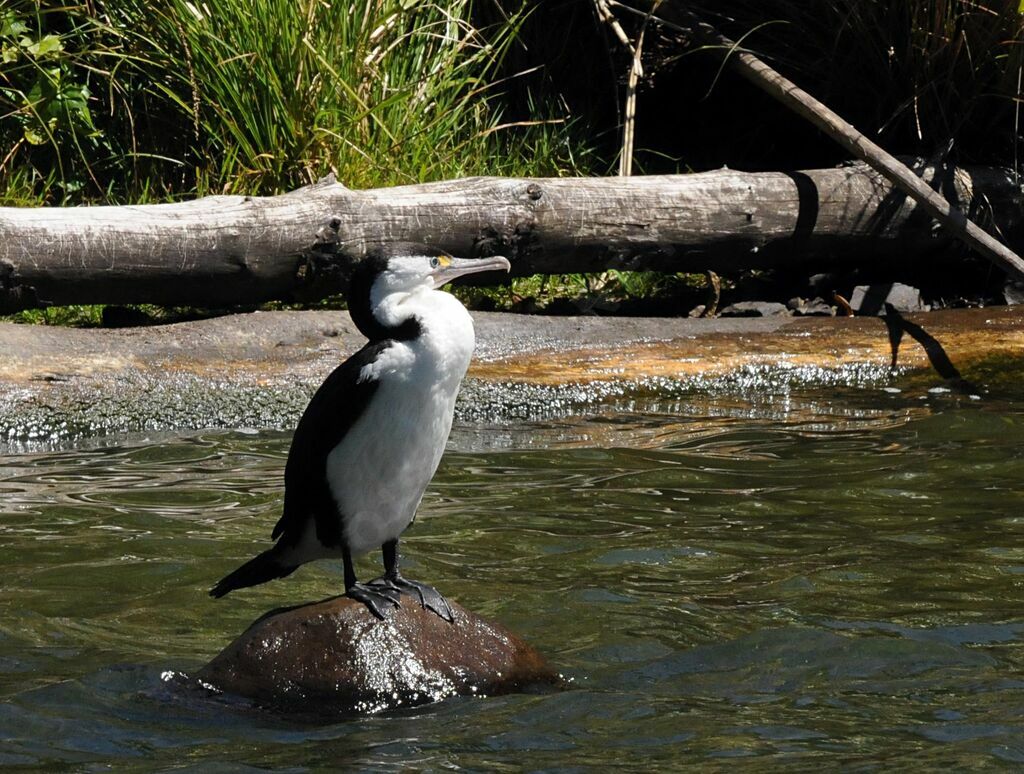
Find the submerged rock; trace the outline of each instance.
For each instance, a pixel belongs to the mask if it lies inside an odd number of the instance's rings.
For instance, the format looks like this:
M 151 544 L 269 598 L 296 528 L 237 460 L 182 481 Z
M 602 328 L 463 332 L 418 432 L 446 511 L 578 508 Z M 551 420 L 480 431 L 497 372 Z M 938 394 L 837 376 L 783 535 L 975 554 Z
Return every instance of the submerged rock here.
M 383 621 L 372 616 L 364 605 L 342 596 L 316 603 L 273 611 L 255 622 L 195 676 L 204 686 L 277 708 L 316 713 L 369 713 L 433 702 L 455 695 L 505 694 L 540 684 L 557 685 L 561 680 L 538 651 L 500 625 L 484 619 L 449 601 L 455 618 L 451 624 L 407 599 Z

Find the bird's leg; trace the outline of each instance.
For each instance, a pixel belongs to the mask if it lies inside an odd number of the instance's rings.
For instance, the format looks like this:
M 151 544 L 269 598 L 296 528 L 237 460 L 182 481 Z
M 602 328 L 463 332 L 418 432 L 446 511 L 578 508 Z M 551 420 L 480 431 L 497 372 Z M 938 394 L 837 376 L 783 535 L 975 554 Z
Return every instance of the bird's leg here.
M 391 589 L 416 597 L 424 608 L 430 610 L 448 622 L 453 622 L 453 614 L 449 605 L 443 596 L 435 589 L 428 585 L 406 579 L 399 573 L 398 540 L 394 539 L 382 545 L 385 572 L 383 576 L 370 582 L 370 585 Z
M 345 547 L 343 556 L 346 596 L 364 604 L 374 616 L 382 620 L 386 620 L 384 602 L 398 607 L 401 591 L 396 588 L 383 587 L 372 583 L 364 584 L 358 582 L 355 575 L 353 563 L 349 550 Z

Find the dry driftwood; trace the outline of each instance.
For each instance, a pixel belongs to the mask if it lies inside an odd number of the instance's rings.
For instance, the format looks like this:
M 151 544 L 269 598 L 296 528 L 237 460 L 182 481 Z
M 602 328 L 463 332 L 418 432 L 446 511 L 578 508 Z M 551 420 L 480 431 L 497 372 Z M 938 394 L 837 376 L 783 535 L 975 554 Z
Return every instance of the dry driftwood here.
M 342 290 L 350 262 L 374 243 L 409 240 L 424 242 L 464 255 L 503 253 L 511 258 L 514 274 L 586 272 L 615 268 L 705 272 L 792 265 L 819 256 L 855 258 L 858 263 L 895 257 L 910 263 L 951 242 L 934 228 L 934 221 L 879 174 L 863 166 L 784 173 L 748 173 L 726 170 L 691 175 L 570 179 L 475 178 L 374 190 L 350 190 L 330 180 L 276 197 L 213 196 L 185 203 L 138 206 L 65 208 L 0 208 L 0 312 L 51 304 L 90 303 L 151 303 L 169 305 L 221 306 L 321 296 Z M 1005 234 L 1013 231 L 1021 215 L 1021 193 L 1004 169 L 926 170 L 922 177 L 967 213 L 986 212 Z

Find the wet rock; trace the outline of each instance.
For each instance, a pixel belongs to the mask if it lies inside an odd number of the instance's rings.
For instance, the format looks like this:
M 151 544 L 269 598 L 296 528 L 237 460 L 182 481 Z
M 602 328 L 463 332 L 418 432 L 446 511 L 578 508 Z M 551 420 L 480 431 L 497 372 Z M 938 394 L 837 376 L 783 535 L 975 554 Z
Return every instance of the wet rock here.
M 755 301 L 742 301 L 730 305 L 722 309 L 719 314 L 723 317 L 761 317 L 784 316 L 790 315 L 790 310 L 783 304 L 775 302 Z
M 407 600 L 384 621 L 374 618 L 363 605 L 343 596 L 316 603 L 274 611 L 259 619 L 196 675 L 202 685 L 277 708 L 312 713 L 369 713 L 433 702 L 455 695 L 489 695 L 512 692 L 536 685 L 556 685 L 561 681 L 538 651 L 498 624 L 481 618 L 450 601 L 454 616 L 453 624 Z
M 901 283 L 884 283 L 873 285 L 862 285 L 856 286 L 850 299 L 850 305 L 854 312 L 860 315 L 875 315 L 882 314 L 886 302 L 901 312 L 927 311 L 929 307 L 923 303 L 918 289 Z
M 802 316 L 834 316 L 836 312 L 834 307 L 824 301 L 820 296 L 809 300 L 795 296 L 788 301 L 787 306 L 794 314 Z
M 1017 305 L 1024 304 L 1024 282 L 1009 280 L 1005 284 L 1003 291 L 1004 298 L 1007 305 Z

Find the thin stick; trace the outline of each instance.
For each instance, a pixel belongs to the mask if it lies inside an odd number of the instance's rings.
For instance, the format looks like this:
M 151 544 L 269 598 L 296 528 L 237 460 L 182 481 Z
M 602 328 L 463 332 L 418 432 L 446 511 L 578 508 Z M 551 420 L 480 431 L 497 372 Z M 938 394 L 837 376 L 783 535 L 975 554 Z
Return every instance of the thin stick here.
M 1018 152 L 1020 143 L 1019 126 L 1019 121 L 1021 102 L 1021 90 L 1022 70 L 1024 70 L 1024 66 L 1018 66 L 1017 85 L 1017 93 L 1015 101 L 1014 120 L 1014 182 L 1019 185 L 1020 175 L 1020 171 L 1018 159 Z
M 623 46 L 632 51 L 632 45 L 627 35 L 609 8 L 608 0 L 594 0 L 594 4 L 599 17 L 603 21 L 609 25 Z
M 620 153 L 619 176 L 632 176 L 633 154 L 635 142 L 635 132 L 637 89 L 638 82 L 644 75 L 642 64 L 642 49 L 648 22 L 661 4 L 661 0 L 656 0 L 650 12 L 646 16 L 639 32 L 635 47 L 631 42 L 620 24 L 611 11 L 607 0 L 593 0 L 599 18 L 610 26 L 618 39 L 630 51 L 632 58 L 628 77 L 625 103 L 622 146 Z
M 619 176 L 630 176 L 632 172 L 632 162 L 636 105 L 636 86 L 639 79 L 643 74 L 641 58 L 644 31 L 646 27 L 646 20 L 639 36 L 637 45 L 634 47 L 621 25 L 610 10 L 607 0 L 593 0 L 598 17 L 610 27 L 620 42 L 633 55 L 628 79 L 625 103 L 622 146 L 620 150 Z
M 622 149 L 621 147 L 619 172 L 620 176 L 631 176 L 632 168 L 635 132 L 637 85 L 643 74 L 641 59 L 646 24 L 641 30 L 635 47 L 627 84 Z

